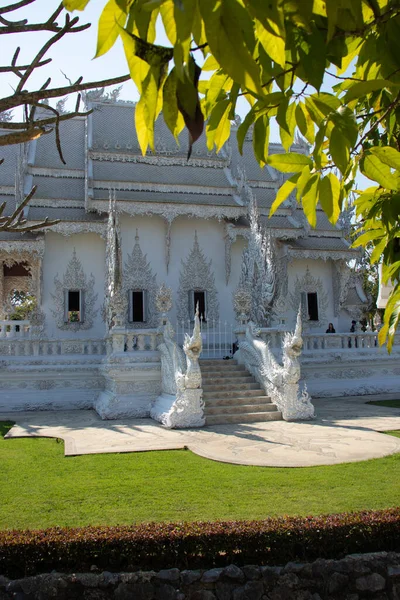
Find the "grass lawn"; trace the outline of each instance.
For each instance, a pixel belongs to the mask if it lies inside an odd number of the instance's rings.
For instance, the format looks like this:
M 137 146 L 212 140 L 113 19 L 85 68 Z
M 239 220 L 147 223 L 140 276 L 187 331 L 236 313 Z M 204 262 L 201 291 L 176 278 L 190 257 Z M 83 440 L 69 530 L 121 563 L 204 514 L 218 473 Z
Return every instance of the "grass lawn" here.
M 91 455 L 65 458 L 63 454 L 63 443 L 54 439 L 34 438 L 6 440 L 2 437 L 12 424 L 2 422 L 0 428 L 0 529 L 43 528 L 56 525 L 65 526 L 77 526 L 103 524 L 125 524 L 148 521 L 255 519 L 284 514 L 301 515 L 383 508 L 398 505 L 400 501 L 400 454 L 386 458 L 336 466 L 289 469 L 229 465 L 208 460 L 184 450 L 118 454 Z
M 385 400 L 381 401 L 373 401 L 367 402 L 367 404 L 385 407 L 396 408 L 400 408 L 400 400 Z

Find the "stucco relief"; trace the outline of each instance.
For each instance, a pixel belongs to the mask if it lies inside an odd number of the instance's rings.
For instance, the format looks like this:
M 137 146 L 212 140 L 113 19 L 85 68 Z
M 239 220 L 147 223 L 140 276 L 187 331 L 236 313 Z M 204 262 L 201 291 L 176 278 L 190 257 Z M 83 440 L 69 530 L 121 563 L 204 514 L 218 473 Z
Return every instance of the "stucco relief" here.
M 186 261 L 181 261 L 181 269 L 179 281 L 177 308 L 177 320 L 186 322 L 190 320 L 194 320 L 194 313 L 195 307 L 189 307 L 189 291 L 206 291 L 206 316 L 208 321 L 218 321 L 219 317 L 219 305 L 217 291 L 215 285 L 214 275 L 212 271 L 212 259 L 208 262 L 198 242 L 197 231 L 195 232 L 194 244 Z
M 62 330 L 67 330 L 74 331 L 90 329 L 93 325 L 95 314 L 95 304 L 99 295 L 94 292 L 95 279 L 92 273 L 89 278 L 85 274 L 81 263 L 74 248 L 72 257 L 69 262 L 63 277 L 62 282 L 58 277 L 58 273 L 54 279 L 55 293 L 51 293 L 55 307 L 54 309 L 50 309 L 55 319 L 57 327 Z M 65 322 L 65 292 L 68 290 L 80 290 L 83 292 L 84 312 L 84 317 L 83 321 L 75 322 Z
M 240 276 L 239 287 L 249 289 L 251 294 L 251 306 L 250 319 L 258 325 L 262 327 L 269 326 L 272 312 L 272 306 L 276 293 L 276 281 L 275 248 L 269 232 L 264 231 L 259 222 L 259 217 L 256 203 L 254 199 L 251 199 L 251 203 L 249 208 L 250 232 L 248 244 L 243 253 L 241 274 Z
M 158 286 L 156 279 L 156 274 L 153 274 L 151 267 L 147 259 L 147 255 L 143 253 L 140 246 L 138 230 L 136 230 L 135 243 L 132 252 L 126 259 L 123 272 L 123 285 L 124 297 L 127 298 L 129 290 L 142 290 L 147 292 L 146 297 L 147 302 L 146 315 L 146 322 L 136 322 L 128 323 L 128 326 L 134 328 L 151 328 L 157 326 L 157 312 L 155 306 L 155 300 Z
M 329 303 L 329 299 L 321 279 L 313 277 L 307 267 L 305 275 L 300 279 L 297 275 L 294 285 L 294 292 L 289 294 L 290 301 L 290 305 L 293 310 L 297 310 L 298 306 L 302 303 L 302 293 L 317 293 L 318 309 L 318 321 L 307 321 L 308 315 L 306 306 L 302 306 L 303 317 L 311 327 L 325 325 L 327 318 L 327 311 Z
M 171 221 L 178 217 L 183 215 L 197 218 L 222 220 L 231 219 L 236 219 L 246 214 L 246 208 L 241 206 L 195 205 L 177 204 L 171 205 L 154 202 L 145 202 L 135 203 L 124 201 L 118 201 L 118 212 L 128 214 L 134 216 L 138 215 L 147 216 L 160 215 L 168 221 Z M 93 209 L 103 213 L 106 200 L 96 200 L 89 202 L 90 209 Z

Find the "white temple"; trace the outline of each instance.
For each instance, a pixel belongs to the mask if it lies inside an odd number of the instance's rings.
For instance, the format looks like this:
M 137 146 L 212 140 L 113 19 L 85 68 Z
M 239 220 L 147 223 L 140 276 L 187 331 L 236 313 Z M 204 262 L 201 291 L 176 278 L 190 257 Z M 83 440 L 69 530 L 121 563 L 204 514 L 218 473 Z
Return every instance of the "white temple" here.
M 400 375 L 394 352 L 389 358 L 385 349 L 376 347 L 376 332 L 349 332 L 352 319 L 359 320 L 368 301 L 359 282 L 347 264 L 358 255 L 348 244 L 344 229 L 332 226 L 320 209 L 316 229 L 310 228 L 295 198 L 290 197 L 270 220 L 267 214 L 283 180 L 281 174 L 266 166 L 262 171 L 253 156 L 251 131 L 246 138 L 242 157 L 237 150 L 235 125 L 230 140 L 218 155 L 207 150 L 204 136 L 195 144 L 191 158 L 187 160 L 186 132 L 182 134 L 179 148 L 161 120 L 156 123 L 156 154 L 141 155 L 133 123 L 134 105 L 88 93 L 87 98 L 92 114 L 60 123 L 61 145 L 66 164 L 61 162 L 52 133 L 24 146 L 3 147 L 0 153 L 5 160 L 0 169 L 0 202 L 6 201 L 8 214 L 35 184 L 38 188 L 25 214 L 29 222 L 38 222 L 47 217 L 61 221 L 42 233 L 0 233 L 0 410 L 95 407 L 105 419 L 117 415 L 149 416 L 153 401 L 161 394 L 160 324 L 169 320 L 181 345 L 184 334 L 193 331 L 195 306 L 199 305 L 204 359 L 229 357 L 244 335 L 244 327 L 249 319 L 261 328 L 261 335 L 279 359 L 283 331 L 294 330 L 300 304 L 303 323 L 302 377 L 312 395 L 331 397 L 347 394 L 378 394 L 394 392 L 399 387 Z M 29 293 L 37 299 L 37 309 L 24 321 L 11 320 L 13 313 L 12 297 L 15 291 Z M 166 313 L 156 296 L 162 283 L 171 290 Z M 325 334 L 329 322 L 334 324 L 336 334 Z M 280 145 L 273 145 L 271 152 L 282 152 Z M 299 144 L 295 151 L 307 151 Z

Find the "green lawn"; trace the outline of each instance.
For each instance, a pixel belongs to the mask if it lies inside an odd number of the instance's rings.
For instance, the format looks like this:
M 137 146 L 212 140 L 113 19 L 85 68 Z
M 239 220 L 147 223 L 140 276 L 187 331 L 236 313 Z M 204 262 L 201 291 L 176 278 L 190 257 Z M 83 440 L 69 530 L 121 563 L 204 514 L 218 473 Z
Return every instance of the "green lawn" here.
M 398 505 L 400 498 L 400 454 L 386 458 L 336 466 L 292 469 L 239 466 L 219 463 L 199 457 L 189 451 L 165 451 L 123 454 L 90 455 L 64 458 L 63 443 L 53 439 L 36 438 L 5 440 L 0 435 L 0 529 L 43 528 L 56 525 L 65 526 L 81 526 L 91 524 L 126 524 L 144 521 L 212 520 L 223 519 L 254 519 L 283 514 L 300 515 L 382 508 Z M 3 436 L 12 424 L 0 423 L 0 430 Z
M 400 408 L 400 400 L 385 400 L 381 401 L 373 401 L 367 402 L 367 404 L 385 407 L 396 408 Z

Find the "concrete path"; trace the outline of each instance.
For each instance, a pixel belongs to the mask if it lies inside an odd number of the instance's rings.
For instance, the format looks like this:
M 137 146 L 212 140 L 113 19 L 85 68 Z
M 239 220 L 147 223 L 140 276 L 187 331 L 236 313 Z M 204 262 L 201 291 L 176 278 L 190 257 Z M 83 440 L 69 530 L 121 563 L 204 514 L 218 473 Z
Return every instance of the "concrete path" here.
M 86 454 L 131 452 L 155 450 L 166 450 L 187 448 L 199 455 L 217 461 L 246 465 L 285 467 L 299 467 L 325 465 L 353 462 L 386 456 L 400 451 L 400 439 L 376 432 L 400 429 L 400 409 L 392 409 L 367 405 L 364 400 L 341 399 L 337 400 L 319 400 L 315 401 L 317 416 L 316 421 L 299 423 L 277 422 L 219 425 L 196 430 L 168 430 L 149 419 L 130 419 L 102 421 L 94 411 L 65 411 L 10 413 L 0 413 L 0 420 L 13 420 L 17 423 L 5 437 L 10 438 L 39 436 L 64 439 L 66 456 Z

